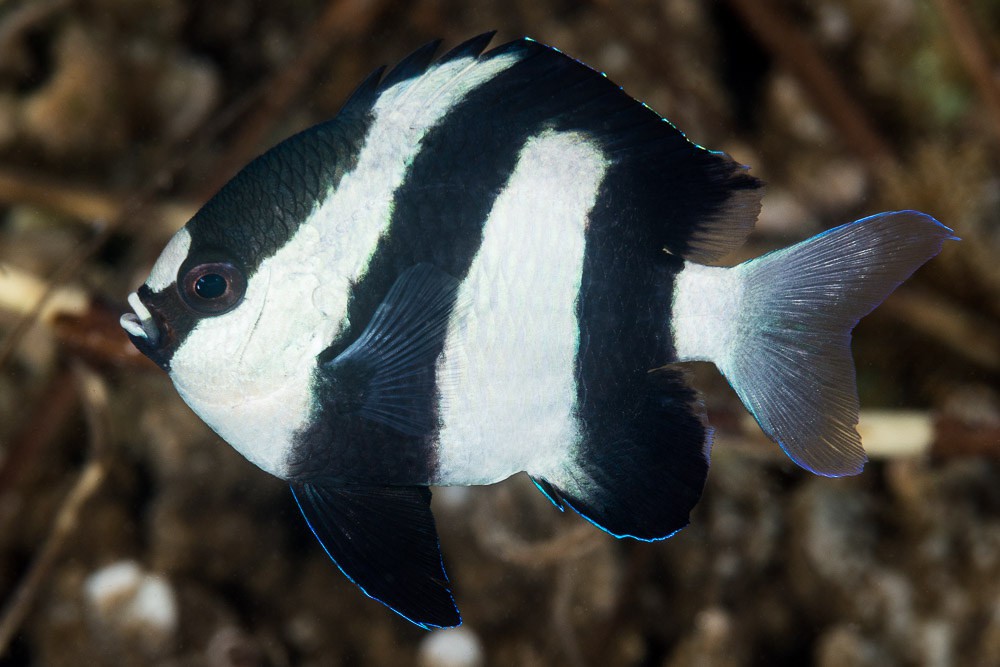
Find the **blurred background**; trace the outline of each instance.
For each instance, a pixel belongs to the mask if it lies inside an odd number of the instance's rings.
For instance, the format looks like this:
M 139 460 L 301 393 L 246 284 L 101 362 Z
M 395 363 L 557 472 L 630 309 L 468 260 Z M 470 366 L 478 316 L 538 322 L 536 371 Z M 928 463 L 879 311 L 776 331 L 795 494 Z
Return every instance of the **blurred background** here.
M 415 0 L 297 0 L 280 4 L 247 0 L 0 0 L 0 665 L 312 666 L 329 665 L 823 665 L 999 665 L 1000 649 L 1000 3 L 995 0 L 711 0 Z M 438 490 L 434 501 L 445 558 L 466 624 L 458 631 L 425 633 L 360 594 L 331 564 L 307 530 L 284 484 L 254 468 L 203 426 L 177 397 L 166 376 L 132 350 L 116 320 L 170 234 L 247 161 L 286 136 L 331 116 L 365 74 L 440 36 L 446 48 L 493 28 L 496 44 L 527 34 L 600 69 L 706 147 L 727 151 L 769 183 L 758 230 L 730 264 L 873 212 L 913 207 L 934 215 L 961 236 L 856 328 L 854 341 L 865 443 L 873 460 L 858 478 L 823 480 L 794 467 L 744 413 L 735 394 L 709 365 L 694 369 L 717 434 L 708 486 L 687 530 L 659 544 L 614 540 L 572 514 L 558 514 L 522 475 L 487 488 Z

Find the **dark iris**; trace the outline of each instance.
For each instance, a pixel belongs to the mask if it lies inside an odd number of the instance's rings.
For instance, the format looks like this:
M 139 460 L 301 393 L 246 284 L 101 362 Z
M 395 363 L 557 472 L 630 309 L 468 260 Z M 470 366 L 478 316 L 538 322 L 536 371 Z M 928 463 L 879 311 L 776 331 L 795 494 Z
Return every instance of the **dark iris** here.
M 245 294 L 247 286 L 245 273 L 233 263 L 224 260 L 195 263 L 191 267 L 183 266 L 177 283 L 180 294 L 185 304 L 197 313 L 208 316 L 220 315 L 233 309 L 241 302 Z
M 204 299 L 214 299 L 220 297 L 226 292 L 228 285 L 227 281 L 222 275 L 215 273 L 212 273 L 201 276 L 196 282 L 194 288 L 197 295 Z

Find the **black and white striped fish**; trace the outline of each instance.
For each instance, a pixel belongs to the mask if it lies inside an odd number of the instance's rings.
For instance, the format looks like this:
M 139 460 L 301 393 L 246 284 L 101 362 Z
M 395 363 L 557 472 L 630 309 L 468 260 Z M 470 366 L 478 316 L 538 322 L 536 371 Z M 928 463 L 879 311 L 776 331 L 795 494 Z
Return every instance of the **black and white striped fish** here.
M 558 508 L 569 507 L 614 536 L 657 541 L 685 526 L 706 480 L 711 435 L 701 402 L 674 362 L 710 359 L 723 372 L 763 429 L 796 463 L 823 476 L 855 475 L 866 461 L 857 432 L 858 406 L 849 343 L 853 325 L 952 237 L 950 230 L 921 212 L 885 213 L 839 227 L 809 240 L 728 269 L 706 266 L 742 244 L 760 209 L 761 183 L 726 155 L 703 149 L 602 75 L 554 49 L 524 38 L 484 52 L 491 34 L 468 41 L 435 61 L 436 42 L 415 52 L 385 76 L 380 69 L 363 83 L 334 119 L 293 136 L 258 158 L 221 189 L 167 245 L 121 322 L 135 345 L 167 371 L 181 396 L 204 421 L 251 462 L 288 482 L 310 527 L 333 560 L 364 592 L 420 626 L 453 626 L 460 622 L 440 556 L 428 485 L 492 484 L 524 470 Z

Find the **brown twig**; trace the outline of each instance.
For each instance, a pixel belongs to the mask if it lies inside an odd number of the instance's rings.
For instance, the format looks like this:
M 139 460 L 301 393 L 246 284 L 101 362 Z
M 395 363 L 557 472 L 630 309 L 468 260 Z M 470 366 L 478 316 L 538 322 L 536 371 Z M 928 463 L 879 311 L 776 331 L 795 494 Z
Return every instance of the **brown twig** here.
M 105 468 L 103 463 L 96 460 L 87 463 L 56 517 L 53 528 L 40 552 L 33 562 L 28 572 L 3 610 L 0 620 L 0 655 L 5 654 L 11 642 L 27 615 L 46 576 L 56 562 L 67 540 L 77 525 L 80 512 L 84 504 L 100 486 L 105 476 Z
M 24 337 L 40 317 L 43 310 L 47 305 L 56 288 L 61 285 L 81 268 L 85 262 L 107 242 L 120 222 L 119 218 L 94 235 L 61 264 L 49 277 L 44 291 L 31 311 L 22 317 L 0 345 L 0 367 L 4 366 Z
M 0 204 L 28 204 L 63 214 L 98 225 L 119 215 L 121 208 L 121 203 L 111 196 L 102 193 L 88 192 L 81 189 L 55 183 L 39 175 L 17 173 L 0 168 Z
M 47 575 L 56 563 L 66 544 L 76 528 L 82 508 L 100 487 L 106 475 L 106 454 L 109 436 L 109 425 L 106 389 L 101 378 L 78 364 L 74 369 L 77 391 L 82 400 L 87 423 L 90 448 L 90 456 L 71 491 L 63 503 L 55 519 L 52 529 L 41 550 L 0 615 L 0 655 L 5 654 L 12 640 L 25 619 L 38 595 Z
M 954 416 L 944 415 L 937 419 L 935 424 L 937 436 L 929 454 L 933 459 L 940 460 L 969 457 L 996 459 L 1000 458 L 1000 423 L 981 423 L 971 424 Z
M 55 291 L 72 276 L 77 273 L 87 260 L 99 251 L 116 233 L 143 218 L 140 213 L 148 209 L 154 197 L 184 167 L 192 152 L 186 152 L 182 156 L 163 160 L 163 166 L 136 195 L 124 202 L 116 214 L 99 227 L 93 236 L 74 250 L 46 279 L 47 286 L 33 309 L 22 317 L 0 345 L 0 368 L 5 365 L 24 337 L 38 319 Z M 166 150 L 165 155 L 174 154 L 184 143 L 180 140 Z M 221 131 L 221 125 L 214 124 L 210 127 L 214 131 Z
M 35 310 L 42 295 L 48 293 L 47 304 L 39 314 L 39 320 L 48 323 L 59 313 L 72 313 L 79 314 L 86 311 L 90 298 L 79 286 L 68 286 L 52 289 L 42 280 L 33 274 L 5 264 L 0 264 L 0 310 L 10 313 L 22 315 L 30 313 Z
M 149 371 L 154 371 L 159 368 L 135 347 L 124 334 L 119 324 L 120 310 L 100 301 L 93 301 L 83 313 L 58 313 L 52 323 L 56 338 L 60 346 L 69 354 L 99 368 L 115 367 Z
M 77 394 L 70 372 L 64 369 L 54 375 L 41 392 L 39 400 L 35 401 L 33 410 L 29 412 L 23 426 L 11 438 L 9 443 L 5 448 L 4 456 L 0 465 L 0 498 L 5 494 L 17 479 L 21 478 L 23 471 L 42 458 L 52 442 L 70 415 L 74 414 L 77 403 Z M 0 527 L 6 524 L 0 517 Z
M 45 307 L 39 312 L 38 322 L 49 326 L 55 334 L 57 342 L 73 357 L 82 359 L 99 366 L 126 366 L 151 370 L 157 367 L 134 347 L 123 333 L 119 324 L 120 310 L 98 299 L 93 299 L 81 287 L 70 285 L 51 289 L 39 278 L 28 272 L 0 264 L 0 313 L 23 316 L 34 312 L 40 297 L 48 291 L 49 295 Z
M 958 356 L 994 372 L 1000 372 L 1000 330 L 991 322 L 955 305 L 952 301 L 912 289 L 906 289 L 896 293 L 882 305 L 882 309 L 889 314 L 903 320 L 924 335 L 945 345 Z
M 0 168 L 0 204 L 26 204 L 68 216 L 99 229 L 109 221 L 121 218 L 128 204 L 124 197 L 92 189 L 83 188 L 47 179 L 41 175 L 16 172 Z M 180 203 L 155 204 L 149 207 L 155 219 L 162 222 L 163 236 L 175 231 L 189 219 L 194 210 L 194 205 Z
M 850 149 L 865 159 L 874 173 L 897 162 L 894 152 L 869 121 L 861 107 L 849 93 L 846 87 L 809 40 L 795 24 L 786 18 L 771 0 L 727 0 L 761 43 L 785 69 L 791 73 L 813 99 L 817 111 L 825 116 L 839 132 Z
M 938 10 L 943 17 L 953 40 L 958 53 L 987 107 L 998 138 L 1000 138 L 1000 84 L 994 67 L 972 20 L 963 4 L 955 0 L 934 0 Z

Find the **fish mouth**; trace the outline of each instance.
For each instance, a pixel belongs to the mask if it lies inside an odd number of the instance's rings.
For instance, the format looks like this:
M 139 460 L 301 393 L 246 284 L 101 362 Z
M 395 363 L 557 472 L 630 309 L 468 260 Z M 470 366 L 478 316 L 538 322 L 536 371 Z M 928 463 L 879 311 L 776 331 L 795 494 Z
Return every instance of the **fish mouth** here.
M 133 339 L 145 342 L 150 348 L 155 349 L 162 339 L 161 332 L 151 312 L 142 301 L 137 293 L 133 292 L 128 297 L 128 302 L 134 312 L 126 312 L 120 318 L 120 325 Z

